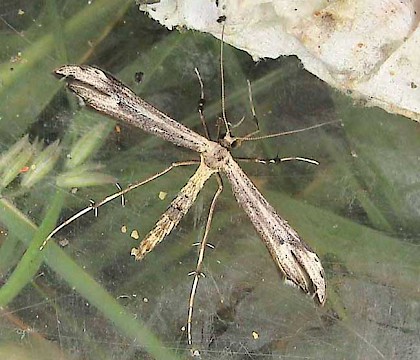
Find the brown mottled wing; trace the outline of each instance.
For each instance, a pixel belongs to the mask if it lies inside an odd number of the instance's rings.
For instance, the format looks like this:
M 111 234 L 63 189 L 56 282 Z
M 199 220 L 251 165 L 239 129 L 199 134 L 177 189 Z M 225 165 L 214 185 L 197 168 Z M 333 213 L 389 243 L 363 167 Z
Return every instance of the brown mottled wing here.
M 140 128 L 149 133 L 157 136 L 173 143 L 179 146 L 189 148 L 198 152 L 203 152 L 210 142 L 205 138 L 172 119 L 137 96 L 126 86 L 111 75 L 95 67 L 90 66 L 64 65 L 53 72 L 58 76 L 64 78 L 71 90 L 84 100 L 85 103 L 98 111 Z
M 326 285 L 323 267 L 317 255 L 299 236 L 288 224 L 288 223 L 277 214 L 275 210 L 265 199 L 248 177 L 231 156 L 222 169 L 231 184 L 233 192 L 239 203 L 247 214 L 266 245 L 273 259 L 285 277 L 286 281 L 291 283 L 297 286 L 307 293 L 315 297 L 319 304 L 324 305 L 326 298 Z
M 211 169 L 201 161 L 200 166 L 184 187 L 180 191 L 175 199 L 171 203 L 167 210 L 162 214 L 155 226 L 146 236 L 141 242 L 138 248 L 133 248 L 131 253 L 137 260 L 141 260 L 148 253 L 170 233 L 177 225 L 193 204 L 205 183 L 216 170 Z

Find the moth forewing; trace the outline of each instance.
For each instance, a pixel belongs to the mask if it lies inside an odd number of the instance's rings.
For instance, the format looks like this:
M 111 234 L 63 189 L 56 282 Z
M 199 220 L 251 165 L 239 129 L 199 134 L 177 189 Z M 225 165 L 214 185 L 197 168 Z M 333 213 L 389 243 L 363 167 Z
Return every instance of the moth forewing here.
M 203 161 L 201 156 L 201 162 L 199 167 L 187 183 L 180 191 L 176 197 L 171 203 L 166 211 L 161 216 L 153 229 L 145 237 L 140 244 L 138 248 L 133 248 L 131 253 L 137 260 L 141 260 L 148 253 L 170 233 L 178 224 L 194 203 L 200 191 L 203 187 L 205 183 L 217 170 L 209 168 Z
M 323 267 L 317 255 L 299 236 L 288 224 L 285 220 L 280 217 L 272 206 L 267 201 L 231 156 L 230 156 L 221 169 L 230 182 L 235 197 L 250 219 L 269 251 L 273 259 L 287 281 L 297 286 L 307 293 L 313 296 L 322 306 L 325 302 L 326 296 L 326 285 Z
M 188 148 L 201 153 L 209 146 L 209 140 L 174 120 L 140 98 L 126 86 L 111 75 L 95 67 L 89 66 L 65 65 L 53 71 L 57 76 L 65 78 L 69 88 L 85 101 L 89 106 L 102 113 L 119 119 L 125 122 L 140 128 L 149 133 L 157 136 L 176 145 Z

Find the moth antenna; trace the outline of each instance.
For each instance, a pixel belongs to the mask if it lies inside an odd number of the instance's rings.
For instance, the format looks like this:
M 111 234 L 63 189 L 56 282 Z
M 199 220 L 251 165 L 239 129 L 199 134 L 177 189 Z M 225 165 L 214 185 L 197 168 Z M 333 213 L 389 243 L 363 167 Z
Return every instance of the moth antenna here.
M 329 121 L 303 128 L 299 129 L 281 132 L 272 134 L 264 135 L 265 136 L 252 137 L 252 134 L 248 135 L 244 137 L 239 137 L 236 139 L 243 141 L 255 141 L 287 135 L 294 134 L 314 129 L 328 125 L 336 123 L 341 123 L 341 120 L 332 120 L 334 121 Z
M 205 97 L 204 94 L 204 84 L 198 69 L 194 67 L 194 70 L 197 76 L 199 82 L 200 88 L 200 98 L 198 106 L 198 111 L 201 122 L 207 139 L 211 140 L 210 135 L 210 134 L 204 114 Z
M 225 90 L 224 69 L 224 34 L 225 26 L 224 22 L 226 18 L 224 17 L 220 17 L 220 22 L 223 22 L 222 27 L 221 37 L 220 50 L 220 65 L 221 87 L 221 97 L 222 117 L 226 130 L 226 134 L 230 134 L 229 126 L 227 120 L 226 114 L 225 99 Z

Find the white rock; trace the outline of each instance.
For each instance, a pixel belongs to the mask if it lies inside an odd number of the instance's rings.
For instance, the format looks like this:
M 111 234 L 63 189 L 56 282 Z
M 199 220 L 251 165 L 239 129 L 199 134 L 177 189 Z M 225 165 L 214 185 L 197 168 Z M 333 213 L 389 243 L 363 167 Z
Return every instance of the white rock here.
M 170 29 L 180 26 L 213 34 L 216 38 L 221 38 L 221 25 L 216 21 L 222 14 L 226 16 L 224 40 L 228 43 L 249 53 L 255 60 L 261 58 L 275 58 L 285 55 L 295 55 L 299 57 L 306 69 L 336 88 L 351 94 L 352 97 L 364 99 L 367 106 L 378 106 L 392 113 L 402 114 L 420 122 L 420 31 L 418 25 L 420 6 L 420 0 L 337 0 L 333 1 L 321 0 L 218 0 L 218 7 L 215 0 L 162 0 L 158 3 L 141 5 L 140 9 L 148 13 L 151 17 Z

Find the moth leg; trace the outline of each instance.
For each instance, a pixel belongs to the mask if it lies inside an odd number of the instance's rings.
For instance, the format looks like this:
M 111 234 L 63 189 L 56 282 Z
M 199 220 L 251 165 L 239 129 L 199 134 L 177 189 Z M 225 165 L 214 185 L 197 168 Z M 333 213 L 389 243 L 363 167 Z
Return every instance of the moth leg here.
M 197 76 L 200 86 L 200 97 L 197 108 L 202 125 L 207 139 L 211 140 L 207 123 L 204 114 L 204 108 L 206 100 L 205 101 L 204 89 L 204 85 L 200 74 L 197 68 L 194 69 L 194 70 Z
M 249 100 L 250 108 L 252 115 L 253 122 L 255 123 L 256 129 L 252 132 L 242 137 L 244 138 L 248 138 L 253 136 L 260 132 L 260 129 L 258 117 L 257 117 L 254 104 L 253 99 L 251 84 L 250 80 L 247 80 L 248 92 L 248 96 Z M 231 129 L 239 127 L 243 122 L 245 120 L 245 116 L 240 119 L 240 121 L 235 124 L 231 125 Z
M 217 199 L 222 191 L 223 189 L 223 183 L 220 175 L 217 173 L 218 188 L 214 195 L 210 206 L 203 237 L 199 245 L 198 259 L 197 260 L 196 269 L 189 274 L 194 276 L 191 289 L 188 308 L 187 329 L 188 344 L 191 348 L 191 353 L 197 354 L 198 350 L 194 350 L 192 347 L 192 322 L 194 302 L 200 277 L 203 277 L 202 269 L 205 250 L 207 245 L 208 236 L 210 229 L 213 216 Z
M 192 161 L 176 162 L 172 163 L 171 165 L 162 171 L 144 180 L 136 182 L 123 189 L 117 185 L 119 191 L 106 197 L 98 203 L 92 202 L 85 208 L 76 213 L 54 229 L 47 237 L 44 241 L 40 247 L 40 250 L 43 250 L 51 238 L 62 229 L 82 216 L 88 212 L 93 211 L 97 214 L 98 208 L 115 199 L 121 196 L 122 203 L 124 207 L 125 202 L 124 195 L 129 192 L 156 179 L 172 170 L 177 167 L 197 164 L 198 160 L 190 160 Z
M 294 156 L 296 157 L 287 157 L 281 158 L 277 156 L 273 158 L 253 158 L 235 157 L 234 159 L 237 161 L 248 162 L 252 162 L 262 164 L 277 164 L 288 161 L 300 161 L 309 163 L 315 165 L 319 165 L 319 162 L 313 159 L 302 157 Z

